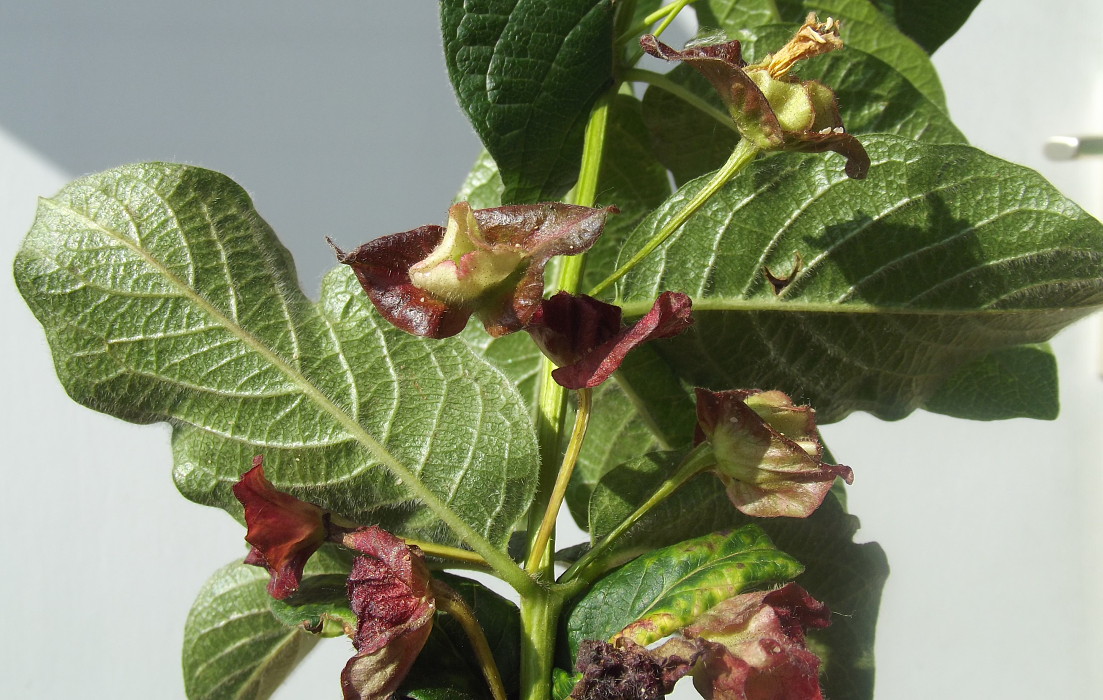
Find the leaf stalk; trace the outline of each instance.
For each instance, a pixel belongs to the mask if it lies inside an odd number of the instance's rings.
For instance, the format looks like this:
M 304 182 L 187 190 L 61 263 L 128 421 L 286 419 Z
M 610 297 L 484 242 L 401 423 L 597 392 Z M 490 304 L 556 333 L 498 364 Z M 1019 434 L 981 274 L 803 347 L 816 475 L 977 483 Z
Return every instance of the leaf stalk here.
M 588 292 L 590 296 L 597 296 L 626 274 L 661 245 L 675 232 L 732 178 L 752 161 L 759 154 L 759 149 L 744 138 L 739 141 L 728 160 L 692 198 L 668 220 L 656 234 L 635 255 Z

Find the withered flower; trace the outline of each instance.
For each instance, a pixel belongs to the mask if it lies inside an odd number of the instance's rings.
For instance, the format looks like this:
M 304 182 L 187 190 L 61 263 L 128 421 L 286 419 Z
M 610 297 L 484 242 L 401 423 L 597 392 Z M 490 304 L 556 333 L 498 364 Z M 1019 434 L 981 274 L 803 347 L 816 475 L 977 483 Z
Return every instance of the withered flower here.
M 427 641 L 432 629 L 436 607 L 430 584 L 430 575 L 419 549 L 380 528 L 373 526 L 356 530 L 345 535 L 342 543 L 364 555 L 356 557 L 347 585 L 351 607 L 359 620 L 353 643 L 358 653 L 349 660 L 342 674 L 342 687 L 345 700 L 386 700 L 397 690 Z
M 621 327 L 622 309 L 618 306 L 606 303 L 585 295 L 575 295 L 562 292 L 542 302 L 527 329 L 541 350 L 561 366 L 552 372 L 553 380 L 569 389 L 592 388 L 602 383 L 616 371 L 629 351 L 647 341 L 675 336 L 693 324 L 690 298 L 683 293 L 662 292 L 650 311 L 632 325 Z
M 715 460 L 713 470 L 725 485 L 729 498 L 738 510 L 748 515 L 760 517 L 807 517 L 820 506 L 837 476 L 851 484 L 854 475 L 848 466 L 825 464 L 813 409 L 807 406 L 795 406 L 789 397 L 780 391 L 743 390 L 714 392 L 697 387 L 697 441 L 709 441 Z
M 742 58 L 740 41 L 689 47 L 679 52 L 651 35 L 644 35 L 639 42 L 647 53 L 669 61 L 680 60 L 693 67 L 712 83 L 727 107 L 741 136 L 763 150 L 788 150 L 810 152 L 834 151 L 847 158 L 846 175 L 856 179 L 864 178 L 870 165 L 869 157 L 857 139 L 845 131 L 833 90 L 817 81 L 801 81 L 789 74 L 793 66 L 801 60 L 842 48 L 838 22 L 831 19 L 820 23 L 814 13 L 810 13 L 802 27 L 788 44 L 758 63 L 749 66 Z
M 805 646 L 805 629 L 822 628 L 830 625 L 830 612 L 826 605 L 816 600 L 797 584 L 791 583 L 777 590 L 739 595 L 719 603 L 681 632 L 685 638 L 701 645 L 703 657 L 693 672 L 693 683 L 702 696 L 711 700 L 822 700 L 818 676 L 820 659 Z
M 253 466 L 231 490 L 244 507 L 247 532 L 245 539 L 253 548 L 244 563 L 265 567 L 271 576 L 267 591 L 276 599 L 285 599 L 299 588 L 306 562 L 326 540 L 328 535 L 328 518 L 326 512 L 316 505 L 300 500 L 289 494 L 276 490 L 264 475 L 263 456 L 257 455 L 253 461 Z
M 375 239 L 346 254 L 334 246 L 340 262 L 350 265 L 379 313 L 401 329 L 418 336 L 444 338 L 460 333 L 473 313 L 479 316 L 490 335 L 499 336 L 524 328 L 536 311 L 544 290 L 544 267 L 556 255 L 576 255 L 589 249 L 603 230 L 606 217 L 615 207 L 599 209 L 558 203 L 520 205 L 474 210 L 464 201 L 451 206 L 447 227 L 432 225 Z

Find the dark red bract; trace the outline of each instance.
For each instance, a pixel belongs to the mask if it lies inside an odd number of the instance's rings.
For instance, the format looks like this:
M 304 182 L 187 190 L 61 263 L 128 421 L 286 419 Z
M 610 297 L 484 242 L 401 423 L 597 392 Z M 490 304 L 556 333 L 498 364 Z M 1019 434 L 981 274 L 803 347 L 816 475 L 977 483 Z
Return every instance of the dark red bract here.
M 284 600 L 298 589 L 306 562 L 327 538 L 327 516 L 325 511 L 317 506 L 275 489 L 265 477 L 262 456 L 256 456 L 250 469 L 233 488 L 233 493 L 245 508 L 245 518 L 248 530 L 244 539 L 254 547 L 244 563 L 266 567 L 271 576 L 267 591 L 275 598 Z

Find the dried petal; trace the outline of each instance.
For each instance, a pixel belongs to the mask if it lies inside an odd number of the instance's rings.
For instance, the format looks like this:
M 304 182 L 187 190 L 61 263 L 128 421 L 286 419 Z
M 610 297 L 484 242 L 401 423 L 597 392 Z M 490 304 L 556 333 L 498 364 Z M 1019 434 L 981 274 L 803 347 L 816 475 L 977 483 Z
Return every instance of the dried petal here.
M 430 587 L 430 575 L 419 550 L 380 528 L 372 526 L 347 533 L 342 540 L 344 544 L 364 554 L 356 558 L 347 584 L 351 607 L 359 621 L 353 643 L 358 652 L 347 664 L 342 674 L 342 687 L 345 700 L 384 700 L 397 690 L 429 637 L 435 612 L 435 603 Z
M 490 334 L 498 336 L 523 328 L 536 311 L 544 291 L 544 267 L 553 256 L 579 254 L 590 248 L 602 231 L 607 214 L 618 211 L 613 207 L 598 209 L 558 203 L 509 206 L 472 211 L 465 201 L 450 208 L 448 227 L 430 226 L 376 239 L 347 254 L 337 248 L 339 262 L 351 265 L 379 313 L 403 330 L 419 336 L 442 338 L 460 333 L 472 314 L 478 314 Z
M 830 625 L 830 611 L 798 585 L 791 583 L 774 591 L 745 594 L 721 602 L 683 631 L 683 636 L 703 643 L 705 654 L 694 674 L 694 685 L 705 698 L 719 700 L 772 700 L 779 698 L 798 700 L 819 700 L 822 696 L 818 679 L 819 658 L 805 647 L 804 632 L 806 628 L 821 628 Z
M 696 391 L 698 421 L 697 440 L 709 440 L 716 460 L 715 472 L 726 485 L 729 498 L 742 513 L 759 517 L 807 517 L 819 507 L 837 476 L 851 483 L 854 475 L 848 466 L 825 464 L 813 410 L 807 406 L 795 406 L 783 392 L 751 390 L 714 392 L 699 387 Z
M 649 312 L 631 326 L 621 328 L 621 308 L 584 295 L 572 295 L 561 292 L 545 302 L 527 330 L 545 353 L 561 366 L 551 373 L 556 382 L 570 389 L 591 388 L 601 384 L 615 372 L 630 351 L 644 342 L 674 336 L 684 331 L 693 323 L 690 298 L 683 293 L 665 292 L 660 295 Z
M 835 151 L 847 159 L 846 172 L 850 178 L 864 179 L 870 165 L 868 156 L 858 140 L 844 130 L 833 91 L 817 81 L 799 81 L 788 75 L 796 61 L 843 47 L 838 35 L 838 24 L 831 19 L 822 24 L 811 13 L 805 23 L 788 45 L 758 64 L 748 65 L 742 60 L 740 42 L 734 41 L 721 44 L 689 47 L 680 52 L 647 34 L 639 41 L 646 52 L 661 59 L 683 61 L 702 74 L 715 88 L 726 105 L 741 136 L 762 150 L 791 150 L 809 152 Z
M 584 677 L 577 683 L 571 695 L 580 700 L 658 700 L 672 691 L 675 683 L 689 672 L 700 653 L 695 645 L 683 642 L 665 645 L 653 651 L 621 637 L 613 644 L 598 640 L 586 640 L 581 643 L 575 667 Z
M 258 455 L 253 460 L 253 466 L 233 488 L 233 492 L 245 508 L 245 518 L 248 530 L 245 539 L 253 548 L 244 563 L 266 567 L 271 576 L 267 591 L 275 598 L 284 600 L 298 589 L 306 562 L 327 538 L 328 518 L 326 512 L 317 506 L 275 489 L 264 476 L 263 457 Z

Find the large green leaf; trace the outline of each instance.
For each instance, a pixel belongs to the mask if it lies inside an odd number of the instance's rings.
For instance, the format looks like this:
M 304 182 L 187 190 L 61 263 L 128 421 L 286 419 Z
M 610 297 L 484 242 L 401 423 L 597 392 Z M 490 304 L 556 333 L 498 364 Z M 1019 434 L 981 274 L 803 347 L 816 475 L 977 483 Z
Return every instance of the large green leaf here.
M 827 697 L 863 700 L 873 697 L 875 631 L 881 592 L 889 571 L 883 550 L 875 543 L 857 544 L 852 540 L 860 524 L 855 517 L 847 514 L 833 491 L 815 513 L 806 519 L 778 518 L 769 519 L 751 518 L 738 512 L 730 502 L 720 481 L 708 472 L 693 479 L 645 516 L 617 542 L 614 560 L 629 558 L 647 550 L 723 528 L 736 528 L 752 523 L 762 528 L 779 548 L 799 560 L 806 568 L 796 581 L 833 610 L 831 627 L 809 632 L 810 643 L 825 662 L 822 679 Z M 610 531 L 649 497 L 674 470 L 684 453 L 653 453 L 610 471 L 595 488 L 590 507 L 590 524 L 598 537 Z
M 661 290 L 683 290 L 693 296 L 696 322 L 690 332 L 652 346 L 686 383 L 717 389 L 737 387 L 777 388 L 816 408 L 821 422 L 832 422 L 857 409 L 895 420 L 922 406 L 957 369 L 996 350 L 1044 341 L 1103 302 L 1103 227 L 1033 172 L 966 147 L 925 145 L 889 136 L 870 136 L 863 139 L 873 162 L 867 181 L 847 180 L 834 156 L 780 154 L 758 161 L 735 178 L 660 249 L 627 275 L 621 289 L 627 314 L 642 314 Z M 626 244 L 624 259 L 642 246 L 671 214 L 703 184 L 703 178 L 687 185 L 635 231 Z M 766 279 L 765 269 L 793 281 L 778 294 Z
M 831 17 L 842 21 L 842 37 L 846 45 L 874 56 L 898 71 L 935 105 L 945 109 L 945 96 L 937 73 L 926 51 L 903 33 L 868 0 L 776 0 L 724 0 L 703 0 L 695 6 L 702 26 L 720 28 L 734 39 L 740 31 L 762 25 L 764 16 L 770 15 L 775 5 L 778 13 L 774 21 L 800 24 L 811 10 L 817 12 L 822 20 Z
M 754 587 L 791 580 L 802 571 L 801 564 L 775 547 L 768 537 L 756 525 L 749 525 L 732 532 L 715 533 L 649 552 L 600 579 L 572 608 L 567 619 L 567 639 L 572 659 L 576 656 L 579 644 L 586 639 L 608 639 L 633 623 L 641 622 L 649 631 L 640 630 L 642 636 L 649 634 L 656 640 L 687 625 L 717 603 Z
M 468 638 L 462 627 L 450 614 L 438 610 L 430 638 L 397 694 L 419 700 L 491 700 L 491 695 Z M 520 652 L 521 637 L 519 611 L 513 603 L 473 580 L 445 573 L 433 573 L 435 577 L 452 587 L 469 605 L 482 627 L 508 693 L 516 694 L 519 684 Z
M 200 591 L 186 622 L 183 655 L 183 667 L 186 692 L 189 700 L 262 700 L 269 697 L 317 641 L 319 637 L 279 622 L 269 611 L 269 594 L 265 591 L 270 576 L 264 569 L 235 562 L 220 569 L 208 580 Z
M 1019 417 L 1049 420 L 1056 419 L 1059 411 L 1057 366 L 1056 359 L 1047 344 L 1018 346 L 996 351 L 966 365 L 947 378 L 932 397 L 926 400 L 924 407 L 929 411 L 972 420 L 996 420 Z
M 461 106 L 501 171 L 507 204 L 556 199 L 571 186 L 578 172 L 584 128 L 593 105 L 600 93 L 611 84 L 613 67 L 612 47 L 614 14 L 611 0 L 442 0 L 441 21 L 448 72 Z
M 145 163 L 82 178 L 41 203 L 36 221 L 16 261 L 16 278 L 23 295 L 46 330 L 60 379 L 75 401 L 134 422 L 171 421 L 176 483 L 187 498 L 241 512 L 229 489 L 257 454 L 264 454 L 267 475 L 276 486 L 358 521 L 378 523 L 398 533 L 455 542 L 434 512 L 502 546 L 530 501 L 538 462 L 535 434 L 524 406 L 509 381 L 458 341 L 424 341 L 397 331 L 379 318 L 349 270 L 337 269 L 324 279 L 321 302 L 313 305 L 298 288 L 288 254 L 254 210 L 246 192 L 223 175 L 188 166 Z M 434 509 L 410 507 L 421 499 Z
M 835 90 L 843 122 L 852 134 L 889 133 L 929 143 L 965 143 L 965 139 L 943 110 L 917 89 L 896 69 L 874 56 L 852 47 L 800 63 L 795 71 L 802 80 L 818 80 Z M 722 123 L 659 86 L 649 86 L 644 97 L 644 117 L 653 136 L 656 152 L 681 183 L 717 168 L 727 160 L 739 137 L 728 122 Z M 758 60 L 784 44 L 793 33 L 793 26 L 771 25 L 743 31 L 733 36 L 741 41 L 745 56 L 751 61 Z M 719 113 L 726 114 L 726 109 L 711 84 L 689 66 L 678 66 L 667 75 L 667 79 L 712 105 Z
M 902 31 L 913 39 L 929 53 L 932 53 L 961 28 L 981 0 L 872 0 Z

